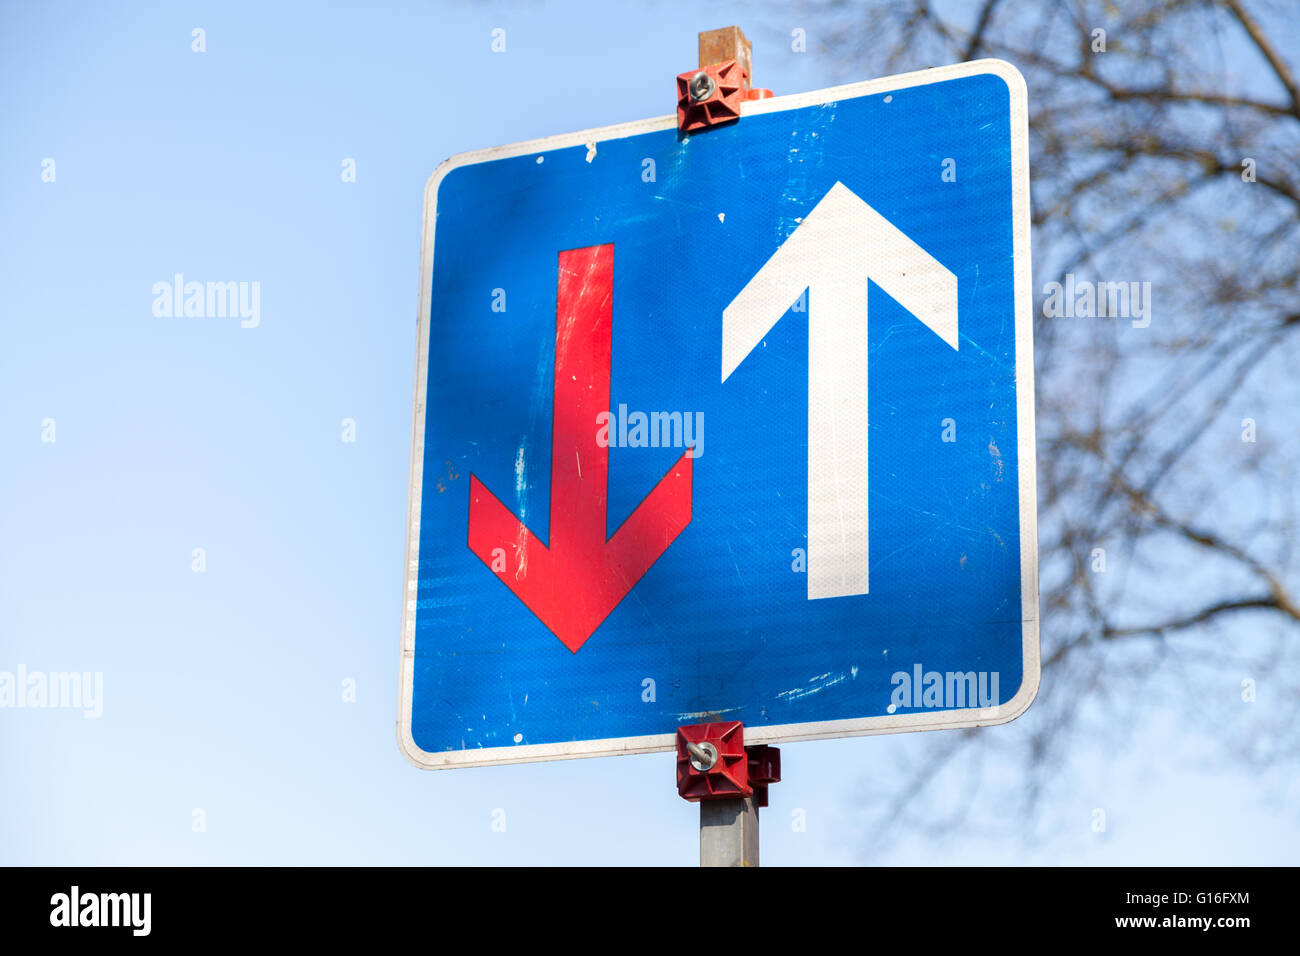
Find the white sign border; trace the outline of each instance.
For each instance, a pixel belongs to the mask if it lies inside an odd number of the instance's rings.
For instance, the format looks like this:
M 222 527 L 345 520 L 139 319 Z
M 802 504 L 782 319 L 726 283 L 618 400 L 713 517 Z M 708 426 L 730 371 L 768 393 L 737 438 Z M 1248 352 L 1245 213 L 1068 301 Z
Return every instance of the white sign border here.
M 743 104 L 741 117 L 818 105 L 982 74 L 998 75 L 1009 87 L 1010 103 L 1017 410 L 1017 431 L 1021 549 L 1023 681 L 1013 700 L 999 706 L 743 728 L 746 745 L 1002 724 L 1019 717 L 1035 699 L 1040 680 L 1035 418 L 1032 327 L 1027 90 L 1022 74 L 1010 63 L 996 59 L 985 59 Z M 437 190 L 445 175 L 462 166 L 676 128 L 676 116 L 666 116 L 458 154 L 441 163 L 426 183 L 423 214 L 419 304 L 403 597 L 401 683 L 397 736 L 400 749 L 410 762 L 423 769 L 483 766 L 675 750 L 675 733 L 604 739 L 428 752 L 416 745 L 411 734 L 418 555 L 427 392 L 427 358 Z

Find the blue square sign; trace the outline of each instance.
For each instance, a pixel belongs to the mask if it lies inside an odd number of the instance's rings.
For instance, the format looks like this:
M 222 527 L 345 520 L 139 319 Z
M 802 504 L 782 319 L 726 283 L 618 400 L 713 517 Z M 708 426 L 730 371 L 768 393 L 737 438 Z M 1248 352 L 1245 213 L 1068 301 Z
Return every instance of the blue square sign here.
M 1037 690 L 1039 670 L 1026 88 L 1018 71 L 1002 61 L 988 60 L 747 104 L 737 122 L 684 136 L 669 117 L 460 155 L 439 167 L 426 190 L 402 641 L 401 748 L 415 764 L 432 768 L 670 750 L 679 724 L 741 720 L 747 744 L 1004 723 L 1026 710 Z

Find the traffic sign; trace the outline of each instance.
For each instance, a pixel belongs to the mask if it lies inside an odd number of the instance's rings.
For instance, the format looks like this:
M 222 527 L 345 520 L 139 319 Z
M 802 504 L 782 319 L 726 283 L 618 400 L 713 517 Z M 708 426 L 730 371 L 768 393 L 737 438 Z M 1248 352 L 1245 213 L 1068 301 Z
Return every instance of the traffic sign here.
M 1026 94 L 1021 74 L 1003 61 L 987 60 L 746 104 L 738 121 L 687 135 L 668 117 L 459 155 L 438 167 L 426 189 L 406 568 L 399 742 L 410 760 L 428 769 L 673 749 L 679 724 L 741 720 L 746 744 L 1003 723 L 1028 708 L 1039 686 L 1038 611 Z

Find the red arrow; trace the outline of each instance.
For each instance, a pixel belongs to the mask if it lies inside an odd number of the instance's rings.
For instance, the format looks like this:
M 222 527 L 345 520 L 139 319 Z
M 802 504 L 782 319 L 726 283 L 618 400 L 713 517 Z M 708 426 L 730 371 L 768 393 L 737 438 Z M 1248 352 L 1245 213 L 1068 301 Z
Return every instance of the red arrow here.
M 471 473 L 468 546 L 573 653 L 578 650 L 689 523 L 692 515 L 692 460 L 689 448 L 612 536 L 607 538 L 608 448 L 597 443 L 597 415 L 610 409 L 613 261 L 612 243 L 559 252 L 549 547 L 545 545 Z

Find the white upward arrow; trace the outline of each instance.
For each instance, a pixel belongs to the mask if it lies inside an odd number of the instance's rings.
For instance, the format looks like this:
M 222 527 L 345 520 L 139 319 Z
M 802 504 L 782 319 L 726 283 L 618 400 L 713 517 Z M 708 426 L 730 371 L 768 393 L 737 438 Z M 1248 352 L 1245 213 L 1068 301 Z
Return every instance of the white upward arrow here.
M 807 599 L 868 594 L 868 354 L 867 313 L 868 279 L 879 285 L 954 350 L 958 348 L 958 278 L 842 183 L 836 183 L 723 312 L 721 376 L 723 383 L 807 288 L 809 295 L 807 526 Z

